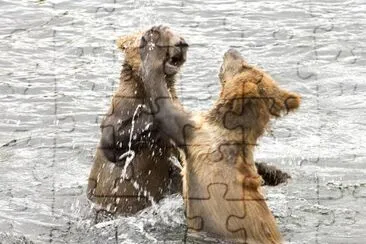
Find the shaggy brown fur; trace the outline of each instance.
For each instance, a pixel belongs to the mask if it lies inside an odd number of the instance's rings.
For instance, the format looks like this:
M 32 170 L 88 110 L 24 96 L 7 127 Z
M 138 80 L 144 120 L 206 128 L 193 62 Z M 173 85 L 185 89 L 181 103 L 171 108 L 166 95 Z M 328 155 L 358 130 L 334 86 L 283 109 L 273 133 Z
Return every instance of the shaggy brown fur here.
M 142 108 L 138 106 L 147 102 L 139 73 L 139 69 L 141 61 L 139 51 L 141 32 L 118 39 L 117 45 L 125 53 L 125 60 L 122 66 L 119 86 L 113 97 L 111 106 L 101 126 L 102 130 L 102 137 L 96 152 L 94 163 L 89 176 L 88 193 L 88 198 L 104 209 L 113 213 L 134 213 L 150 205 L 152 200 L 159 201 L 165 193 L 181 192 L 181 179 L 178 170 L 172 166 L 169 158 L 173 155 L 177 155 L 177 151 L 168 140 L 158 131 L 154 125 L 151 115 L 142 112 Z M 179 106 L 174 86 L 175 80 L 175 74 L 170 74 L 165 77 L 170 96 Z M 175 50 L 171 50 L 170 57 L 174 56 L 178 57 L 175 61 L 179 67 L 185 62 L 185 53 L 179 53 Z M 133 154 L 123 154 L 132 151 L 136 154 L 131 163 L 124 171 L 126 157 Z M 185 42 L 182 38 L 170 32 L 169 40 L 174 44 L 178 41 Z M 131 129 L 135 136 L 129 145 Z M 131 123 L 135 112 L 135 122 Z
M 195 119 L 195 129 L 189 137 L 189 146 L 185 147 L 186 161 L 183 173 L 183 191 L 188 219 L 188 226 L 194 230 L 201 230 L 216 234 L 222 237 L 243 241 L 247 243 L 281 243 L 281 237 L 276 222 L 263 197 L 261 186 L 262 178 L 258 173 L 253 157 L 253 153 L 257 140 L 264 132 L 271 117 L 277 117 L 299 107 L 300 99 L 298 95 L 281 89 L 268 74 L 243 62 L 235 68 L 232 57 L 237 52 L 229 51 L 225 56 L 223 68 L 226 64 L 232 69 L 224 70 L 220 74 L 231 74 L 222 79 L 223 89 L 217 102 L 209 112 Z M 207 152 L 214 152 L 219 151 L 223 154 L 220 160 L 211 161 L 207 156 Z M 224 186 L 224 195 L 222 190 L 211 186 L 218 185 Z M 202 200 L 202 195 L 210 197 Z
M 271 117 L 277 117 L 299 107 L 300 97 L 296 94 L 280 89 L 270 76 L 257 68 L 247 65 L 237 52 L 229 51 L 225 56 L 222 71 L 220 75 L 223 86 L 219 99 L 209 112 L 192 119 L 190 115 L 183 113 L 175 108 L 169 100 L 155 100 L 159 97 L 166 96 L 167 91 L 162 81 L 164 76 L 163 69 L 156 65 L 151 69 L 143 69 L 142 76 L 147 94 L 156 102 L 155 106 L 160 108 L 155 117 L 162 131 L 172 138 L 183 151 L 186 157 L 183 172 L 183 196 L 185 200 L 188 228 L 195 230 L 209 232 L 229 239 L 243 241 L 247 243 L 281 243 L 281 237 L 275 219 L 267 206 L 261 190 L 262 178 L 258 173 L 253 158 L 253 153 L 257 140 L 263 133 Z M 161 66 L 164 66 L 164 48 L 143 48 L 141 52 L 143 67 L 148 65 L 151 61 L 161 60 Z M 144 35 L 145 39 L 154 44 L 159 41 L 148 35 Z M 150 32 L 164 32 L 164 30 L 154 27 Z

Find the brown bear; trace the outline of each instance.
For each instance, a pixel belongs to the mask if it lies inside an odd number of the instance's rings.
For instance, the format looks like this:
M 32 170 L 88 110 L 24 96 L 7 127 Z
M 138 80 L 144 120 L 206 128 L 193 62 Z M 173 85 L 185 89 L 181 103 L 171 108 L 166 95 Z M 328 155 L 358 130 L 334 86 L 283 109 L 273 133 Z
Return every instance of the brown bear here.
M 154 27 L 142 37 L 142 42 L 148 44 L 140 50 L 142 62 L 142 70 L 141 75 L 147 96 L 151 98 L 151 107 L 155 109 L 154 120 L 161 131 L 171 138 L 184 153 L 185 157 L 183 173 L 183 194 L 186 210 L 188 228 L 192 230 L 209 232 L 224 238 L 251 243 L 281 243 L 281 236 L 274 218 L 265 201 L 261 188 L 262 178 L 258 173 L 253 157 L 254 148 L 258 139 L 264 132 L 269 122 L 271 117 L 278 117 L 298 108 L 300 104 L 300 95 L 281 89 L 273 79 L 265 72 L 246 63 L 239 53 L 230 49 L 225 55 L 220 74 L 222 88 L 218 101 L 207 113 L 202 113 L 195 118 L 179 109 L 168 99 L 160 99 L 168 96 L 168 90 L 164 80 L 165 74 L 164 69 L 167 41 L 164 28 Z
M 177 168 L 173 167 L 170 159 L 171 155 L 178 155 L 170 140 L 157 130 L 150 114 L 144 113 L 141 109 L 147 102 L 141 79 L 139 75 L 140 59 L 139 52 L 141 33 L 120 38 L 117 42 L 118 47 L 124 52 L 125 57 L 120 77 L 120 84 L 113 97 L 111 106 L 101 125 L 102 131 L 101 139 L 95 155 L 95 160 L 90 173 L 88 185 L 88 198 L 103 209 L 113 213 L 119 213 L 132 214 L 148 206 L 162 198 L 164 194 L 181 192 L 181 177 Z M 166 74 L 164 79 L 171 99 L 179 105 L 174 87 L 177 72 L 186 59 L 186 50 L 182 48 L 170 48 L 166 58 L 165 68 Z M 173 47 L 177 45 L 186 46 L 184 39 L 170 31 L 166 31 L 169 40 L 167 44 Z
M 165 194 L 181 192 L 182 183 L 179 169 L 172 165 L 170 156 L 180 157 L 175 146 L 171 144 L 170 139 L 154 124 L 152 115 L 144 112 L 142 106 L 148 103 L 139 72 L 141 64 L 139 49 L 143 44 L 139 41 L 144 33 L 140 32 L 135 34 L 122 37 L 117 41 L 117 46 L 126 54 L 122 68 L 119 87 L 113 97 L 111 106 L 107 115 L 101 124 L 102 132 L 101 140 L 97 149 L 94 163 L 91 170 L 88 182 L 88 198 L 104 210 L 114 213 L 132 214 L 150 205 L 152 201 L 158 202 Z M 168 36 L 167 45 L 170 45 L 168 54 L 164 57 L 166 60 L 164 68 L 166 75 L 164 79 L 168 90 L 167 96 L 179 107 L 181 106 L 176 95 L 175 86 L 176 75 L 186 58 L 186 44 L 183 38 L 167 30 Z M 259 173 L 263 175 L 264 183 L 270 185 L 276 185 L 286 181 L 290 176 L 272 166 L 262 163 L 256 163 Z

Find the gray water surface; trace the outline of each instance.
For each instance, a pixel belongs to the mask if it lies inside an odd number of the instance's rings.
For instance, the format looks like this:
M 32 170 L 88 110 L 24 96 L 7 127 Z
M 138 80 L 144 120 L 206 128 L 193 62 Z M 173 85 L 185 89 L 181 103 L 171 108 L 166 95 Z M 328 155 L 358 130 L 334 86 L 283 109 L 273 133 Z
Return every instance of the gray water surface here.
M 100 219 L 87 201 L 85 190 L 94 152 L 100 136 L 99 124 L 109 105 L 111 96 L 117 85 L 123 56 L 113 43 L 118 37 L 162 23 L 184 36 L 190 46 L 187 59 L 178 84 L 178 93 L 185 106 L 191 110 L 206 110 L 212 105 L 219 93 L 217 74 L 224 52 L 229 48 L 237 48 L 252 63 L 268 71 L 284 88 L 301 93 L 303 99 L 301 110 L 272 123 L 272 130 L 261 139 L 255 155 L 258 160 L 274 164 L 292 174 L 292 180 L 286 185 L 266 189 L 269 205 L 277 219 L 281 230 L 287 243 L 366 243 L 366 68 L 366 4 L 365 0 L 353 1 L 254 1 L 208 0 L 175 1 L 171 0 L 137 1 L 116 0 L 106 1 L 36 0 L 30 1 L 0 1 L 0 239 L 0 243 L 150 243 L 211 243 L 207 238 L 186 236 L 182 200 L 180 196 L 172 196 L 135 216 Z

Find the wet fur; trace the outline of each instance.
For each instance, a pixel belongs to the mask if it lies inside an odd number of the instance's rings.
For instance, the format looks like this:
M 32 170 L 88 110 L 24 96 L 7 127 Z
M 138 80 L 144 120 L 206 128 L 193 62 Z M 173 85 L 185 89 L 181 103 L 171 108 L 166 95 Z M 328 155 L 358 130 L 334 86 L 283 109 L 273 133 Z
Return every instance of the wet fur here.
M 254 148 L 259 137 L 263 135 L 271 117 L 276 117 L 293 110 L 299 106 L 301 100 L 297 94 L 280 89 L 270 76 L 257 68 L 248 66 L 230 80 L 226 80 L 219 98 L 213 108 L 207 113 L 194 119 L 196 129 L 192 131 L 189 142 L 189 146 L 185 149 L 186 159 L 183 172 L 183 191 L 188 219 L 188 226 L 195 227 L 197 220 L 191 216 L 200 216 L 204 221 L 202 230 L 224 237 L 249 243 L 281 243 L 281 236 L 274 218 L 265 201 L 262 191 L 262 178 L 259 174 L 253 158 Z M 221 190 L 215 192 L 213 187 L 210 193 L 215 200 L 205 200 L 199 201 L 195 200 L 195 196 L 206 196 L 209 190 L 207 185 L 220 183 L 225 185 L 227 189 L 226 198 L 235 199 L 242 199 L 242 201 L 227 201 L 223 198 Z M 214 152 L 219 151 L 224 154 L 220 161 L 207 157 L 207 152 Z M 230 215 L 239 216 L 245 216 L 245 218 L 230 218 L 234 221 L 232 230 L 240 230 L 236 232 L 228 230 L 227 222 Z M 226 154 L 222 152 L 222 145 L 227 145 L 232 148 L 227 150 Z M 287 106 L 284 104 L 287 99 Z M 240 126 L 240 128 L 231 129 Z
M 133 35 L 122 37 L 117 42 L 117 46 L 125 53 L 125 60 L 122 66 L 119 86 L 112 99 L 111 105 L 107 114 L 101 125 L 102 131 L 102 137 L 97 149 L 94 162 L 89 176 L 88 191 L 88 198 L 96 203 L 98 207 L 114 213 L 132 214 L 152 204 L 150 200 L 158 201 L 166 194 L 170 193 L 181 192 L 181 179 L 176 168 L 172 167 L 169 156 L 179 154 L 169 141 L 152 124 L 147 131 L 143 131 L 149 123 L 153 123 L 152 116 L 144 113 L 139 113 L 134 126 L 135 134 L 139 134 L 139 138 L 132 144 L 132 149 L 136 152 L 136 156 L 127 170 L 128 179 L 121 179 L 124 162 L 119 160 L 120 156 L 128 150 L 129 132 L 132 126 L 132 117 L 139 104 L 146 104 L 144 91 L 140 77 L 138 73 L 140 65 L 139 44 L 141 32 Z M 167 76 L 166 81 L 170 94 L 177 106 L 180 106 L 175 91 L 175 76 Z M 142 189 L 138 192 L 133 185 L 135 181 Z M 117 141 L 122 143 L 121 147 L 115 145 Z M 144 141 L 142 144 L 137 141 Z M 144 194 L 145 190 L 149 195 Z
M 188 228 L 193 230 L 204 231 L 226 238 L 251 243 L 280 243 L 282 239 L 275 220 L 265 201 L 262 191 L 262 178 L 258 173 L 253 157 L 254 148 L 259 137 L 263 135 L 271 117 L 278 117 L 298 108 L 300 103 L 300 97 L 296 94 L 280 89 L 276 83 L 269 75 L 255 67 L 247 65 L 235 52 L 229 52 L 224 58 L 224 68 L 220 74 L 222 89 L 219 99 L 210 111 L 194 117 L 179 111 L 167 100 L 159 102 L 160 111 L 154 117 L 161 129 L 168 132 L 171 137 L 181 149 L 184 156 L 183 183 L 183 194 L 186 210 Z M 161 83 L 164 73 L 158 68 L 154 70 L 148 70 L 143 79 L 146 92 L 155 102 L 159 95 L 149 92 Z M 148 51 L 141 52 L 145 63 L 154 55 L 160 56 L 156 50 L 152 50 L 147 56 Z

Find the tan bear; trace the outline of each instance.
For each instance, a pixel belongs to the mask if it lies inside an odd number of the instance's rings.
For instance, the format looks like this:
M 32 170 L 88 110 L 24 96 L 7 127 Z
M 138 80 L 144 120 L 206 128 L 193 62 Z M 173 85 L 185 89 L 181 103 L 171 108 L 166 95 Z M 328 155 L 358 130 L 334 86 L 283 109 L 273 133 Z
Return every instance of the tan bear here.
M 164 57 L 166 53 L 166 39 L 160 37 L 165 35 L 165 29 L 157 27 L 150 30 L 142 38 L 147 45 L 140 50 L 142 61 L 142 78 L 147 95 L 154 101 L 151 105 L 158 112 L 154 114 L 154 119 L 161 131 L 168 135 L 184 153 L 186 157 L 183 172 L 183 196 L 185 201 L 188 229 L 208 232 L 230 240 L 243 241 L 247 243 L 281 243 L 281 236 L 274 218 L 266 203 L 261 189 L 262 177 L 258 174 L 253 157 L 254 148 L 259 137 L 263 135 L 271 117 L 277 117 L 299 108 L 300 98 L 297 94 L 281 89 L 273 79 L 265 72 L 253 66 L 247 64 L 237 51 L 229 50 L 225 55 L 220 75 L 222 86 L 222 90 L 218 100 L 211 110 L 194 118 L 178 109 L 174 105 L 169 99 L 158 99 L 167 96 L 168 92 L 164 79 Z M 154 61 L 154 66 L 149 65 Z

